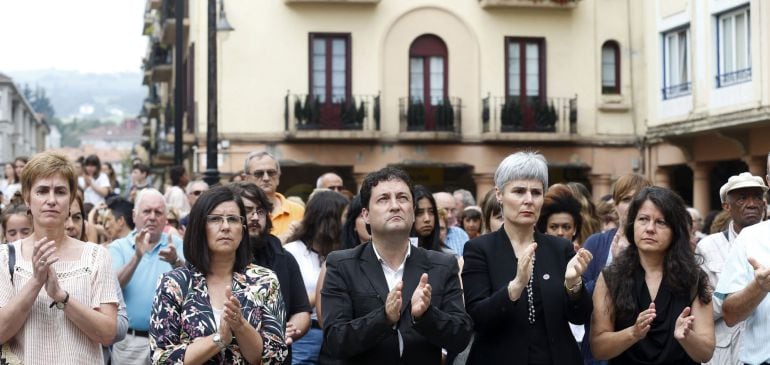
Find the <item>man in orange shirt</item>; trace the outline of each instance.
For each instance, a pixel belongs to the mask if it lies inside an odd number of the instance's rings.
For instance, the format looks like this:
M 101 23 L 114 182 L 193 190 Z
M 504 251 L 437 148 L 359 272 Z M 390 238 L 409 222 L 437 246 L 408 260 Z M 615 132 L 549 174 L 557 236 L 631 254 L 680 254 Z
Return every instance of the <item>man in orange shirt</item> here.
M 300 222 L 304 214 L 304 208 L 298 204 L 288 200 L 281 194 L 276 191 L 279 184 L 281 171 L 280 166 L 276 158 L 266 151 L 256 151 L 249 154 L 246 158 L 244 166 L 244 177 L 246 180 L 254 183 L 264 191 L 273 206 L 271 214 L 271 219 L 273 226 L 271 234 L 278 236 L 283 243 L 290 233 L 290 227 L 293 221 Z

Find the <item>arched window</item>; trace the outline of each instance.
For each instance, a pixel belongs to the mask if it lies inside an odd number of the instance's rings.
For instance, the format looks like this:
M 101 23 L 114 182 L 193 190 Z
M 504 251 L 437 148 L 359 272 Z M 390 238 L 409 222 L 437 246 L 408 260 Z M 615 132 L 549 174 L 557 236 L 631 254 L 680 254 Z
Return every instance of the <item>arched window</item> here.
M 409 130 L 441 130 L 453 127 L 449 114 L 443 112 L 450 103 L 448 99 L 448 53 L 446 45 L 442 39 L 432 34 L 425 34 L 416 38 L 412 43 L 409 50 L 409 96 L 408 103 L 409 117 L 408 126 Z
M 620 57 L 619 46 L 616 41 L 611 40 L 605 42 L 602 47 L 601 59 L 602 61 L 602 94 L 620 94 Z

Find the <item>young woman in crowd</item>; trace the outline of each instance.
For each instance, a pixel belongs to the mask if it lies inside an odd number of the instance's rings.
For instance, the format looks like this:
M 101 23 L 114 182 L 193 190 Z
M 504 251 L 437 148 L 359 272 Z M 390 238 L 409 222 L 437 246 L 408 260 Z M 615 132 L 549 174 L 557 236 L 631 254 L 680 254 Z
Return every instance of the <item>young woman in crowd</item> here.
M 372 238 L 366 228 L 366 224 L 361 213 L 363 208 L 360 200 L 360 196 L 357 195 L 352 198 L 346 214 L 346 217 L 342 232 L 342 249 L 352 248 L 369 241 Z
M 101 166 L 101 171 L 107 175 L 110 186 L 110 193 L 118 195 L 120 195 L 120 184 L 118 180 L 114 169 L 111 163 L 105 162 Z
M 190 226 L 184 236 L 184 256 L 189 264 L 164 274 L 157 288 L 151 316 L 150 341 L 153 363 L 158 364 L 206 363 L 229 364 L 282 364 L 288 352 L 284 339 L 285 311 L 276 274 L 269 269 L 252 264 L 243 201 L 227 187 L 217 186 L 203 193 L 190 212 Z
M 31 216 L 29 215 L 27 206 L 22 204 L 23 205 L 12 205 L 3 210 L 2 215 L 0 215 L 0 223 L 2 224 L 3 238 L 3 243 L 10 243 L 28 237 L 33 231 L 33 226 Z
M 563 238 L 573 243 L 576 251 L 581 247 L 581 242 L 576 241 L 579 233 L 582 227 L 581 207 L 579 202 L 575 199 L 569 191 L 561 191 L 557 189 L 549 189 L 545 196 L 541 214 L 537 224 L 538 231 L 546 234 Z
M 4 165 L 4 174 L 5 178 L 2 188 L 1 186 L 4 200 L 0 202 L 1 203 L 8 205 L 10 204 L 10 200 L 14 193 L 22 188 L 20 187 L 19 177 L 14 168 L 14 163 L 8 163 Z
M 104 361 L 101 345 L 110 345 L 116 337 L 117 290 L 108 252 L 102 247 L 66 235 L 65 228 L 77 185 L 73 166 L 65 156 L 50 152 L 44 152 L 34 156 L 24 168 L 21 175 L 23 197 L 28 203 L 33 223 L 34 233 L 26 238 L 10 244 L 14 246 L 15 267 L 13 279 L 7 269 L 0 270 L 0 342 L 9 345 L 10 354 L 19 358 L 23 363 L 36 364 L 50 363 L 53 358 L 59 363 L 76 364 L 98 364 Z M 0 262 L 9 262 L 9 249 L 3 245 L 0 249 Z M 57 340 L 53 334 L 59 334 L 67 340 Z
M 99 207 L 104 201 L 106 196 L 111 192 L 111 188 L 108 176 L 105 173 L 101 172 L 101 164 L 98 156 L 94 155 L 90 155 L 84 159 L 84 176 L 78 178 L 78 184 L 84 191 L 84 203 L 91 203 L 95 207 Z
M 469 206 L 464 208 L 464 210 L 461 216 L 462 220 L 462 227 L 468 235 L 470 239 L 476 238 L 480 235 L 483 226 L 482 217 L 482 213 L 481 209 L 477 206 Z
M 548 169 L 546 160 L 542 155 L 531 152 L 519 152 L 509 156 L 501 162 L 495 174 L 496 197 L 502 206 L 503 228 L 469 241 L 465 246 L 462 276 L 467 310 L 474 322 L 476 333 L 466 364 L 582 364 L 580 351 L 567 323 L 583 324 L 590 318 L 592 307 L 591 298 L 582 284 L 581 275 L 592 258 L 590 253 L 582 248 L 576 253 L 571 243 L 564 239 L 539 233 L 535 229 L 543 203 L 543 196 L 548 183 Z
M 649 187 L 641 190 L 629 205 L 625 233 L 630 246 L 617 255 L 610 266 L 604 269 L 597 282 L 594 294 L 594 306 L 591 328 L 591 348 L 595 358 L 608 360 L 614 364 L 697 364 L 709 361 L 715 348 L 715 337 L 710 285 L 706 273 L 702 271 L 690 246 L 690 231 L 686 218 L 688 214 L 683 201 L 676 193 L 661 187 Z
M 496 198 L 495 189 L 492 189 L 486 194 L 482 208 L 484 229 L 482 233 L 488 233 L 496 231 L 503 225 L 502 209 L 500 203 Z
M 314 193 L 307 203 L 304 216 L 298 228 L 283 247 L 297 259 L 311 306 L 317 302 L 316 289 L 321 271 L 322 265 L 329 253 L 342 248 L 340 237 L 342 232 L 343 216 L 348 204 L 347 198 L 336 192 L 328 190 L 319 190 Z M 318 364 L 323 339 L 323 332 L 317 320 L 317 315 L 315 311 L 311 316 L 311 328 L 304 336 L 292 344 L 292 364 Z

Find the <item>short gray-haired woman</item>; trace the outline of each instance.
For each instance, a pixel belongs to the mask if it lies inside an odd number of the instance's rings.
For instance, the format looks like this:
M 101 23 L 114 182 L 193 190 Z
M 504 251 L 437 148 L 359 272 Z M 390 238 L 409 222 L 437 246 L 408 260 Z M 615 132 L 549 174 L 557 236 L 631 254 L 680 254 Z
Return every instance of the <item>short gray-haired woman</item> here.
M 544 192 L 548 184 L 547 162 L 541 154 L 533 152 L 518 152 L 509 156 L 501 162 L 495 174 L 496 198 L 501 203 L 504 222 L 502 228 L 469 241 L 465 246 L 464 257 L 465 263 L 462 274 L 467 311 L 473 319 L 476 333 L 467 364 L 505 363 L 512 364 L 582 364 L 581 354 L 567 322 L 582 324 L 589 320 L 592 309 L 591 298 L 583 288 L 581 276 L 592 257 L 588 251 L 582 249 L 576 254 L 571 243 L 565 239 L 536 232 L 535 227 L 543 204 Z

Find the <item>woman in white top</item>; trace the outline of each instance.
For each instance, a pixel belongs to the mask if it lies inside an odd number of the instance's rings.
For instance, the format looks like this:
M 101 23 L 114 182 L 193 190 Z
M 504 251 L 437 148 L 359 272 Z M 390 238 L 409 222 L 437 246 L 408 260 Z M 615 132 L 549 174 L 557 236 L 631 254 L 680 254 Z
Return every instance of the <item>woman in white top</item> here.
M 4 167 L 4 174 L 5 178 L 0 187 L 2 190 L 3 195 L 3 199 L 2 204 L 9 204 L 11 198 L 16 191 L 20 190 L 19 178 L 15 171 L 13 163 L 6 163 Z
M 108 252 L 103 248 L 65 235 L 65 222 L 68 218 L 77 185 L 72 164 L 61 154 L 45 152 L 33 157 L 21 173 L 22 194 L 30 209 L 35 232 L 29 237 L 0 247 L 0 262 L 6 263 L 0 271 L 0 342 L 6 344 L 11 354 L 27 364 L 65 363 L 70 364 L 97 364 L 104 361 L 100 345 L 110 343 L 116 335 L 117 291 Z M 14 247 L 15 264 L 12 278 L 9 272 L 9 245 Z
M 84 191 L 84 203 L 90 203 L 97 207 L 106 200 L 104 199 L 112 190 L 108 176 L 104 173 L 100 171 L 101 167 L 101 164 L 98 156 L 91 154 L 84 161 L 84 176 L 78 178 L 78 184 Z
M 341 248 L 341 236 L 344 214 L 349 201 L 339 193 L 332 191 L 316 191 L 306 206 L 303 219 L 299 227 L 293 235 L 288 239 L 289 243 L 283 247 L 291 253 L 298 263 L 311 306 L 315 307 L 316 299 L 316 287 L 323 262 L 329 253 Z M 323 332 L 318 324 L 316 311 L 311 314 L 311 328 L 307 334 L 292 344 L 292 364 L 318 364 L 323 337 Z

